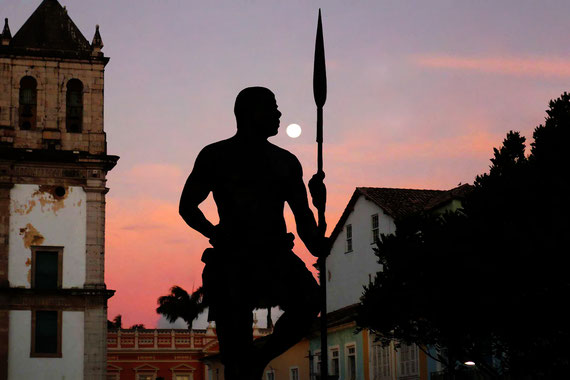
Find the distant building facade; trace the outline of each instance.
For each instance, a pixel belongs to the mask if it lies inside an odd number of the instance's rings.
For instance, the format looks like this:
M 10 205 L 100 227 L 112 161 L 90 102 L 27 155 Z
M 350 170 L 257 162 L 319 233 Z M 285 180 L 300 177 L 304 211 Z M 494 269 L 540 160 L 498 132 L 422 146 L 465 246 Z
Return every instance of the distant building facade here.
M 448 191 L 362 187 L 356 188 L 340 219 L 331 234 L 332 246 L 331 253 L 327 260 L 327 293 L 329 374 L 345 380 L 428 380 L 431 372 L 440 370 L 439 366 L 415 345 L 409 346 L 404 345 L 396 350 L 394 345 L 383 347 L 375 342 L 375 337 L 366 329 L 355 334 L 356 325 L 354 319 L 355 308 L 363 292 L 363 287 L 373 280 L 377 272 L 382 270 L 373 251 L 375 241 L 382 234 L 395 233 L 397 220 L 417 212 L 426 211 L 437 213 L 460 207 L 463 196 L 471 188 L 468 184 Z M 320 375 L 320 338 L 316 335 L 310 340 L 310 346 L 314 379 Z
M 213 350 L 208 350 L 205 354 L 202 359 L 201 359 L 205 366 L 205 375 L 204 380 L 224 380 L 224 366 L 221 361 L 221 357 L 219 352 L 213 352 Z M 262 339 L 272 332 L 272 328 L 261 328 L 257 326 L 257 318 L 255 312 L 254 314 L 253 336 L 254 340 Z M 271 371 L 269 365 L 265 371 L 269 371 L 269 375 L 263 375 L 265 376 L 269 376 L 270 380 L 276 380 L 276 378 L 272 377 L 274 373 Z
M 208 379 L 208 369 L 202 360 L 205 356 L 217 354 L 219 350 L 217 337 L 213 328 L 210 327 L 206 330 L 170 329 L 110 329 L 107 338 L 107 380 L 204 380 Z
M 106 175 L 116 164 L 118 157 L 107 155 L 103 118 L 104 70 L 108 60 L 101 51 L 103 44 L 97 27 L 92 43 L 88 42 L 57 0 L 44 0 L 13 37 L 6 18 L 0 37 L 0 379 L 105 379 L 106 369 L 107 300 L 114 292 L 106 289 L 104 278 L 104 256 Z

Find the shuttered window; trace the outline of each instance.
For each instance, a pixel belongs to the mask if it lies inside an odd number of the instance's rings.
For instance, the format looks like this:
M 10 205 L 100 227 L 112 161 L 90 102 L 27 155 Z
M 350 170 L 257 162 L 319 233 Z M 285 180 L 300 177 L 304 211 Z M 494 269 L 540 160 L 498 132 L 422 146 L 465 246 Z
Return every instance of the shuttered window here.
M 61 311 L 53 310 L 34 310 L 32 313 L 32 332 L 31 357 L 61 357 L 61 332 L 62 324 L 61 320 L 62 316 Z

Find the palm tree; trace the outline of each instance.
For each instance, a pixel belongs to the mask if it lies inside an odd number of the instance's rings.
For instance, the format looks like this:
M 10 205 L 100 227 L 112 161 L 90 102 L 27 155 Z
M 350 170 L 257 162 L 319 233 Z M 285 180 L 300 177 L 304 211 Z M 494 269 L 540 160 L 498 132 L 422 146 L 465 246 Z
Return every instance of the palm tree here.
M 192 329 L 192 323 L 207 306 L 203 302 L 203 292 L 202 287 L 200 287 L 190 295 L 182 288 L 178 286 L 173 286 L 170 290 L 170 294 L 158 298 L 159 307 L 156 309 L 157 313 L 164 315 L 171 324 L 181 317 L 188 325 L 188 329 Z
M 119 314 L 115 316 L 115 317 L 112 321 L 108 320 L 107 323 L 107 328 L 112 328 L 112 329 L 116 328 L 117 329 L 121 329 L 122 327 L 122 318 L 121 314 Z

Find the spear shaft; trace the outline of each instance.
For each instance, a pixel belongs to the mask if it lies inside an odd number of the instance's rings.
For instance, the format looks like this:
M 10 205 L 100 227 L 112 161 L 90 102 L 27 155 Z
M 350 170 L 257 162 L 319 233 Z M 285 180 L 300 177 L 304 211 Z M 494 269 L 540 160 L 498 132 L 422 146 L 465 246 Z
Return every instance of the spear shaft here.
M 324 44 L 322 27 L 321 12 L 319 8 L 317 32 L 316 37 L 314 66 L 313 85 L 314 98 L 317 108 L 317 131 L 316 135 L 317 149 L 317 173 L 323 173 L 323 107 L 326 101 L 327 86 L 326 85 L 326 69 L 324 51 Z M 321 319 L 321 375 L 321 379 L 328 378 L 328 354 L 327 331 L 326 284 L 326 256 L 321 254 L 319 260 L 319 275 L 321 291 L 320 297 Z M 325 215 L 325 204 L 318 211 L 318 230 L 324 234 L 326 226 Z

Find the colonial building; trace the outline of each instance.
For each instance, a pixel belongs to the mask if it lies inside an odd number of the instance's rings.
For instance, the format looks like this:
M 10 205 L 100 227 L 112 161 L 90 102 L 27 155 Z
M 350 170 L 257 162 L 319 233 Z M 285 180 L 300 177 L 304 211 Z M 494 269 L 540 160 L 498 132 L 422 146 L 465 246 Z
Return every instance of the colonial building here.
M 118 157 L 107 155 L 103 118 L 104 69 L 109 60 L 101 51 L 103 43 L 97 27 L 91 44 L 83 35 L 57 0 L 44 0 L 19 30 L 13 36 L 6 18 L 0 39 L 0 379 L 104 379 L 106 374 L 107 300 L 114 292 L 106 289 L 104 278 L 104 256 L 106 173 L 116 165 Z
M 364 187 L 356 188 L 340 219 L 331 234 L 332 248 L 327 260 L 328 359 L 329 374 L 345 380 L 428 380 L 431 373 L 441 368 L 415 345 L 402 345 L 397 351 L 394 346 L 384 347 L 376 343 L 374 337 L 365 329 L 355 334 L 356 325 L 354 321 L 355 306 L 363 292 L 363 286 L 368 284 L 382 268 L 378 263 L 373 251 L 375 241 L 382 234 L 393 234 L 396 229 L 396 221 L 414 213 L 425 211 L 436 213 L 456 209 L 461 205 L 461 200 L 471 187 L 467 184 L 447 191 Z M 319 375 L 320 349 L 320 336 L 314 336 L 310 341 L 313 375 Z
M 213 328 L 209 327 L 207 330 L 169 329 L 110 329 L 107 337 L 108 349 L 107 380 L 206 380 L 208 371 L 202 359 L 209 355 L 214 355 L 219 351 L 217 337 Z

